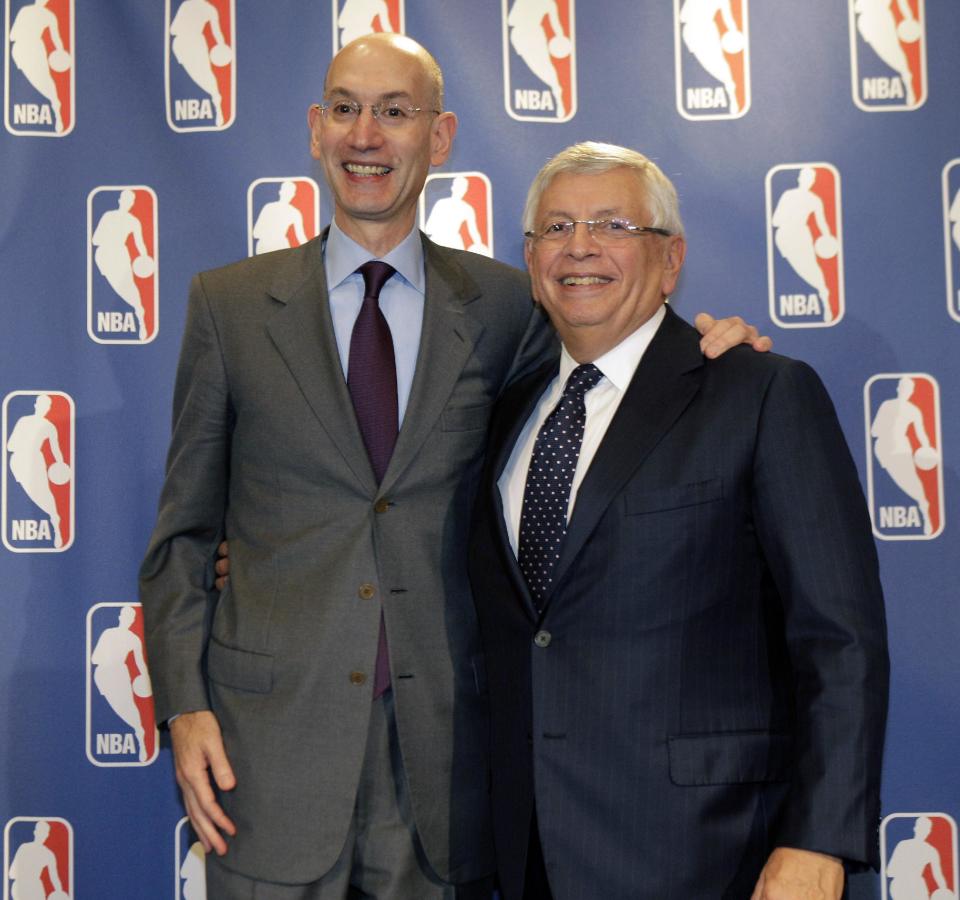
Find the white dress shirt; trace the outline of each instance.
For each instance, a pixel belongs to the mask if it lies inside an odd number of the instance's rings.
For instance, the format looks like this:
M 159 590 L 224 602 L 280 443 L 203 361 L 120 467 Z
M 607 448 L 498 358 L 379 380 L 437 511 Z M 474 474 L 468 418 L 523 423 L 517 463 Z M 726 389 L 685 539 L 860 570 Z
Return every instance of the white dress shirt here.
M 579 487 L 649 344 L 665 316 L 665 307 L 661 307 L 649 320 L 615 347 L 592 362 L 604 376 L 585 396 L 586 417 L 583 440 L 573 479 L 567 510 L 567 522 L 572 514 Z M 564 346 L 561 353 L 559 374 L 548 385 L 519 435 L 509 459 L 498 482 L 507 530 L 513 552 L 517 555 L 521 511 L 527 474 L 537 435 L 546 418 L 559 401 L 568 377 L 578 365 Z

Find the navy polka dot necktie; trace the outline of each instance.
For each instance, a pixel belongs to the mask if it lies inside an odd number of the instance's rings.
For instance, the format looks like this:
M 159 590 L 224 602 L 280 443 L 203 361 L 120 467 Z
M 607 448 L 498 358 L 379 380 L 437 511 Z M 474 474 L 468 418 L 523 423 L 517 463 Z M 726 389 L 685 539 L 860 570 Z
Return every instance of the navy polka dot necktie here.
M 567 528 L 567 510 L 572 483 L 582 443 L 586 415 L 584 399 L 586 392 L 595 386 L 604 375 L 594 364 L 578 365 L 569 376 L 560 399 L 541 427 L 536 439 L 527 476 L 521 512 L 518 547 L 518 562 L 538 609 L 542 608 L 543 601 L 549 589 L 553 570 L 559 557 L 561 544 Z

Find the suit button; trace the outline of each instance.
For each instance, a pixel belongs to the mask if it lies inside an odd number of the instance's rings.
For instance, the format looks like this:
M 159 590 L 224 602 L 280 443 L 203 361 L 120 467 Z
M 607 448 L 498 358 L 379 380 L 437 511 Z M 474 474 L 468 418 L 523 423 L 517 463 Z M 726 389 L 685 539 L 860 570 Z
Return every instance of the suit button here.
M 355 671 L 350 673 L 350 682 L 355 685 L 362 685 L 367 681 L 367 676 L 363 672 Z
M 552 638 L 550 632 L 543 630 L 537 632 L 534 638 L 534 643 L 541 648 L 545 648 L 550 645 Z
M 376 503 L 374 507 L 376 513 L 381 514 L 387 512 L 390 506 L 389 501 L 384 498 L 380 498 Z
M 368 600 L 373 599 L 376 593 L 374 585 L 367 583 L 363 583 L 358 590 L 358 594 L 361 599 Z

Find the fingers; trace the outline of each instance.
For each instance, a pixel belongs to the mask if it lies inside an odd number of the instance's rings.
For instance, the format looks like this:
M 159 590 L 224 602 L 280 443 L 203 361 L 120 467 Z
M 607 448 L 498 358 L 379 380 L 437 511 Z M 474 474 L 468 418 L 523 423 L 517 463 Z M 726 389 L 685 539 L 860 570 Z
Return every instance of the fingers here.
M 219 726 L 214 715 L 208 711 L 180 714 L 170 725 L 177 781 L 181 789 L 186 810 L 196 833 L 206 851 L 224 855 L 228 849 L 223 833 L 232 836 L 237 832 L 234 824 L 218 803 L 210 781 L 211 772 L 219 789 L 227 792 L 235 787 L 236 779 L 225 752 Z
M 217 576 L 215 582 L 217 590 L 222 591 L 229 580 L 229 550 L 227 541 L 223 541 L 218 545 L 217 552 L 219 557 L 214 564 L 214 569 Z
M 709 358 L 716 358 L 731 348 L 742 343 L 748 343 L 755 351 L 766 352 L 772 348 L 773 342 L 769 337 L 761 336 L 756 327 L 747 323 L 738 315 L 717 320 L 706 313 L 699 313 L 695 319 L 695 325 L 702 336 L 700 343 L 701 351 Z

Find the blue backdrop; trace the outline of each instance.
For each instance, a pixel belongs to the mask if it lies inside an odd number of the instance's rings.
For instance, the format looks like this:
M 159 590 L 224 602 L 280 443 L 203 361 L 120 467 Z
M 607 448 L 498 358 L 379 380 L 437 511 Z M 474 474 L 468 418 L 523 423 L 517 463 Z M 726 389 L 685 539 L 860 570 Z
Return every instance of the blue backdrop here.
M 774 337 L 778 351 L 811 361 L 832 393 L 870 501 L 887 598 L 893 671 L 881 841 L 885 872 L 854 878 L 854 898 L 887 898 L 895 871 L 923 878 L 929 896 L 956 898 L 960 682 L 957 554 L 960 328 L 960 6 L 946 0 L 820 0 L 775 4 L 732 0 L 385 0 L 170 0 L 148 3 L 6 0 L 0 223 L 0 395 L 3 405 L 0 679 L 0 822 L 4 823 L 4 898 L 11 892 L 14 860 L 44 859 L 44 886 L 81 898 L 202 896 L 165 739 L 155 735 L 149 681 L 143 677 L 135 576 L 155 513 L 168 436 L 171 392 L 190 275 L 255 251 L 313 236 L 331 214 L 322 174 L 307 152 L 306 108 L 321 98 L 323 73 L 336 46 L 367 30 L 404 30 L 434 51 L 447 76 L 447 104 L 461 119 L 453 155 L 425 188 L 421 220 L 437 238 L 522 265 L 521 206 L 530 178 L 548 156 L 576 140 L 599 139 L 634 146 L 656 159 L 677 184 L 689 239 L 688 262 L 674 303 L 682 315 L 739 313 Z M 904 859 L 922 814 L 931 819 L 923 871 Z

